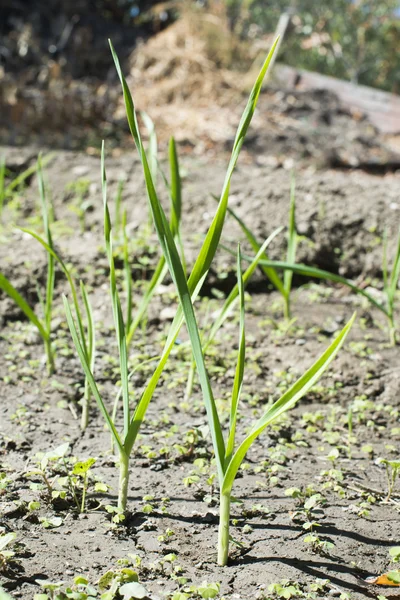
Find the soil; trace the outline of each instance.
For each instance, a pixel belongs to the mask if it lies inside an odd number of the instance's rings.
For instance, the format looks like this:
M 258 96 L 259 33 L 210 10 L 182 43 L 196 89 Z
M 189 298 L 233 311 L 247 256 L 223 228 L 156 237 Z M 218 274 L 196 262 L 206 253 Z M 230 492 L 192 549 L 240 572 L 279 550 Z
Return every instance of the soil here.
M 177 347 L 157 389 L 132 460 L 127 520 L 114 526 L 104 506 L 116 503 L 117 476 L 109 436 L 94 405 L 88 429 L 82 434 L 79 426 L 81 370 L 74 352 L 64 349 L 68 335 L 61 306 L 61 292 L 68 292 L 64 278 L 58 273 L 53 337 L 59 340 L 56 375 L 47 377 L 40 340 L 9 299 L 1 295 L 0 383 L 1 411 L 1 469 L 9 483 L 2 489 L 0 528 L 17 533 L 16 555 L 1 572 L 2 585 L 14 598 L 30 599 L 41 590 L 36 580 L 71 582 L 80 573 L 94 584 L 105 571 L 122 567 L 116 562 L 136 553 L 143 561 L 136 571 L 150 598 L 163 598 L 180 587 L 170 573 L 177 563 L 190 584 L 221 583 L 220 597 L 247 599 L 271 597 L 267 586 L 289 580 L 307 593 L 318 579 L 328 580 L 315 595 L 326 598 L 346 592 L 353 598 L 374 598 L 380 593 L 391 597 L 391 590 L 366 583 L 364 579 L 390 569 L 388 549 L 399 542 L 399 486 L 388 501 L 386 471 L 377 458 L 397 459 L 400 446 L 398 348 L 390 348 L 383 317 L 342 288 L 295 280 L 293 304 L 294 323 L 284 331 L 279 297 L 270 290 L 261 273 L 254 274 L 247 303 L 247 366 L 238 433 L 238 440 L 270 399 L 274 398 L 320 354 L 355 308 L 359 317 L 347 344 L 322 380 L 293 411 L 266 432 L 252 448 L 234 487 L 232 536 L 243 545 L 232 548 L 229 567 L 216 567 L 218 509 L 205 474 L 189 487 L 183 481 L 198 469 L 193 462 L 201 457 L 209 464 L 211 447 L 198 385 L 189 403 L 183 398 L 190 355 L 185 345 Z M 298 259 L 355 278 L 363 285 L 381 281 L 383 229 L 389 227 L 389 248 L 394 248 L 399 222 L 399 174 L 372 175 L 361 170 L 319 170 L 312 164 L 296 173 L 298 231 L 303 236 Z M 58 151 L 45 169 L 56 217 L 54 238 L 61 254 L 89 286 L 99 338 L 97 368 L 106 402 L 112 404 L 116 388 L 115 349 L 108 292 L 107 266 L 102 247 L 99 157 Z M 281 165 L 246 152 L 232 184 L 231 205 L 261 239 L 287 220 L 291 164 Z M 31 303 L 37 306 L 37 284 L 45 283 L 46 259 L 37 243 L 15 227 L 16 223 L 38 228 L 36 181 L 34 177 L 10 207 L 6 205 L 0 250 L 2 270 Z M 80 460 L 96 457 L 91 473 L 111 487 L 102 494 L 89 487 L 86 512 L 79 514 L 71 501 L 49 502 L 45 493 L 30 488 L 30 483 L 41 479 L 27 476 L 36 453 L 49 451 L 68 441 L 71 455 Z M 141 278 L 149 278 L 157 255 L 154 235 L 149 232 L 139 164 L 129 151 L 106 159 L 112 212 L 119 177 L 127 178 L 122 199 L 128 211 L 133 273 L 139 295 Z M 218 193 L 224 174 L 224 161 L 183 155 L 184 193 L 183 235 L 190 264 L 216 208 L 210 193 Z M 227 417 L 227 399 L 232 383 L 238 319 L 234 317 L 225 324 L 208 359 L 214 387 L 223 414 Z M 174 311 L 173 288 L 167 278 L 150 309 L 145 335 L 138 333 L 131 355 L 157 356 Z M 199 304 L 199 321 L 207 327 L 221 302 L 214 295 L 227 292 L 234 281 L 234 258 L 220 250 Z M 287 489 L 309 487 L 325 499 L 312 518 L 319 521 L 315 531 L 321 541 L 334 543 L 330 549 L 306 543 L 301 499 L 285 494 Z M 91 210 L 86 216 L 86 231 L 80 234 L 78 219 L 70 209 L 75 197 L 65 186 L 80 177 L 90 181 Z M 15 174 L 28 163 L 33 153 L 5 149 Z M 228 217 L 223 240 L 232 245 L 242 236 L 232 219 Z M 137 396 L 151 370 L 149 366 L 132 378 L 132 395 Z M 282 235 L 270 250 L 271 257 L 281 257 L 286 243 Z M 62 517 L 59 527 L 44 528 L 40 518 Z M 349 443 L 348 414 L 352 409 L 353 431 Z M 40 501 L 40 508 L 29 512 L 27 507 L 30 501 Z M 176 554 L 176 563 L 162 562 L 170 554 Z M 182 456 L 177 445 L 186 447 Z

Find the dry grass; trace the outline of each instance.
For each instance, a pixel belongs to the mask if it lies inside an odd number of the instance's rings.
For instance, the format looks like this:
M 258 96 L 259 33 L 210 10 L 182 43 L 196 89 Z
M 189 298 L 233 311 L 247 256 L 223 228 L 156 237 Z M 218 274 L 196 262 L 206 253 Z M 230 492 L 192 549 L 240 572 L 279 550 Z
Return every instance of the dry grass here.
M 130 88 L 134 91 L 137 108 L 149 111 L 157 125 L 160 141 L 166 141 L 173 132 L 177 141 L 197 146 L 200 139 L 204 144 L 221 142 L 227 139 L 227 129 L 233 132 L 237 113 L 231 109 L 240 104 L 243 93 L 248 91 L 250 82 L 254 79 L 254 72 L 232 70 L 232 67 L 249 67 L 253 61 L 249 47 L 230 33 L 227 18 L 222 9 L 207 14 L 198 10 L 186 8 L 175 23 L 137 48 L 130 57 L 130 71 L 127 78 Z M 123 106 L 119 105 L 117 117 L 123 114 Z M 205 146 L 200 144 L 202 152 Z

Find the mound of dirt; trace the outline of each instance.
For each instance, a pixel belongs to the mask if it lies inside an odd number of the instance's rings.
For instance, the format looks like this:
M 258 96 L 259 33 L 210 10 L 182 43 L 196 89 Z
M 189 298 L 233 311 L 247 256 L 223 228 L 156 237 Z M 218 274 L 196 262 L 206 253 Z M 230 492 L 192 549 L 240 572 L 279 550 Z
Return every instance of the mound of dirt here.
M 223 7 L 219 11 L 185 10 L 177 21 L 155 35 L 149 36 L 149 28 L 126 21 L 123 10 L 103 0 L 92 13 L 84 0 L 73 8 L 63 0 L 52 0 L 45 10 L 29 0 L 24 11 L 22 3 L 7 3 L 2 9 L 3 45 L 0 50 L 6 60 L 0 74 L 0 142 L 9 145 L 35 144 L 62 148 L 99 147 L 103 138 L 110 147 L 131 145 L 120 88 L 106 39 L 112 37 L 132 91 L 137 109 L 146 111 L 154 121 L 161 147 L 165 146 L 171 134 L 187 150 L 199 154 L 220 152 L 231 147 L 238 120 L 262 59 L 266 54 L 270 39 L 260 40 L 250 48 L 231 33 Z M 269 81 L 261 97 L 252 132 L 247 141 L 247 151 L 261 163 L 281 165 L 289 162 L 339 168 L 360 168 L 375 172 L 394 170 L 400 167 L 400 154 L 386 145 L 385 140 L 362 114 L 343 105 L 333 93 L 326 90 L 283 89 L 284 85 L 276 78 Z M 48 15 L 50 10 L 59 17 L 50 21 Z
M 333 92 L 321 89 L 306 91 L 294 89 L 287 91 L 278 89 L 274 92 L 270 91 L 262 95 L 259 106 L 259 110 L 255 117 L 257 131 L 248 142 L 251 151 L 257 156 L 259 161 L 280 165 L 290 160 L 294 163 L 313 164 L 319 167 L 328 167 L 344 169 L 358 168 L 374 173 L 392 171 L 400 168 L 400 154 L 387 144 L 386 140 L 365 116 L 343 104 Z

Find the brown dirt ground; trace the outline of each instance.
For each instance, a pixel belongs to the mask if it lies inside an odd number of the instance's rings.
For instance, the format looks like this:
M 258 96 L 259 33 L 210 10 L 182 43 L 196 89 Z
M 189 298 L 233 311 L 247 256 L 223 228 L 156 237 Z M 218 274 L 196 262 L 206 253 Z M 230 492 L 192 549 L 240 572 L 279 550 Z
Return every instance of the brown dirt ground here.
M 388 549 L 399 541 L 399 489 L 385 502 L 386 474 L 376 458 L 398 459 L 400 433 L 398 348 L 389 348 L 382 316 L 341 288 L 310 284 L 296 279 L 293 308 L 296 320 L 287 332 L 282 331 L 279 299 L 257 272 L 251 285 L 246 318 L 248 359 L 238 438 L 274 397 L 320 353 L 356 307 L 359 318 L 344 348 L 318 386 L 289 414 L 263 435 L 246 457 L 246 468 L 235 484 L 235 496 L 243 502 L 232 508 L 232 534 L 244 547 L 233 549 L 229 568 L 216 567 L 217 506 L 203 501 L 210 490 L 203 476 L 198 484 L 187 488 L 182 481 L 192 472 L 194 458 L 211 456 L 208 435 L 182 460 L 173 445 L 183 443 L 187 432 L 205 427 L 206 420 L 197 386 L 189 404 L 183 400 L 189 354 L 178 345 L 151 403 L 139 446 L 132 460 L 129 500 L 130 515 L 125 524 L 112 530 L 108 513 L 97 506 L 115 502 L 117 474 L 101 418 L 93 406 L 90 426 L 84 434 L 80 433 L 77 400 L 83 375 L 74 354 L 58 353 L 56 375 L 49 380 L 43 367 L 41 342 L 8 299 L 0 295 L 2 327 L 0 338 L 0 465 L 10 482 L 1 496 L 0 528 L 18 532 L 17 560 L 0 575 L 4 588 L 16 598 L 31 599 L 39 590 L 36 579 L 69 581 L 80 572 L 93 581 L 131 552 L 142 557 L 139 576 L 153 600 L 178 589 L 168 566 L 160 567 L 161 557 L 173 552 L 190 583 L 219 582 L 223 598 L 253 599 L 268 596 L 267 586 L 287 579 L 307 586 L 318 578 L 330 580 L 318 597 L 331 597 L 346 592 L 356 599 L 390 595 L 390 590 L 378 590 L 363 580 L 389 568 Z M 353 277 L 365 285 L 381 277 L 381 237 L 387 226 L 392 248 L 400 221 L 399 174 L 374 175 L 360 170 L 318 170 L 314 161 L 296 173 L 298 231 L 303 236 L 298 259 Z M 112 402 L 117 377 L 114 370 L 116 351 L 113 337 L 101 229 L 102 215 L 98 157 L 59 151 L 46 169 L 57 221 L 54 229 L 57 248 L 90 287 L 100 340 L 97 365 L 106 401 Z M 28 515 L 19 503 L 40 499 L 40 493 L 31 490 L 25 474 L 28 460 L 40 451 L 48 451 L 64 441 L 70 442 L 72 455 L 80 460 L 97 457 L 92 473 L 111 486 L 108 494 L 89 493 L 89 510 L 79 517 L 71 505 L 50 505 L 42 498 L 38 514 Z M 291 163 L 280 163 L 270 148 L 263 157 L 247 152 L 240 163 L 232 187 L 231 204 L 262 239 L 287 220 Z M 46 270 L 45 257 L 36 243 L 15 227 L 25 222 L 38 229 L 36 183 L 34 179 L 20 196 L 18 212 L 6 207 L 0 255 L 2 270 L 31 302 L 37 304 L 36 282 L 43 283 Z M 132 153 L 113 155 L 107 161 L 111 208 L 119 176 L 127 178 L 123 199 L 127 208 L 134 279 L 148 278 L 156 258 L 155 237 L 144 235 L 147 215 L 139 165 Z M 216 205 L 210 194 L 220 191 L 225 161 L 183 155 L 184 195 L 183 235 L 190 263 L 210 222 Z M 237 335 L 237 319 L 232 317 L 221 332 L 208 362 L 222 412 L 227 415 L 227 395 L 231 386 Z M 285 489 L 311 485 L 327 499 L 316 517 L 320 539 L 335 543 L 333 549 L 322 553 L 305 544 L 301 521 L 293 516 L 300 503 L 285 494 Z M 146 333 L 137 337 L 132 354 L 158 355 L 170 320 L 173 290 L 167 279 L 150 310 Z M 200 321 L 208 326 L 219 304 L 214 290 L 226 292 L 234 281 L 234 260 L 220 251 L 199 304 Z M 87 230 L 81 235 L 65 185 L 80 177 L 90 180 L 93 209 L 87 216 Z M 66 334 L 60 293 L 67 290 L 62 274 L 58 274 L 54 333 L 61 351 Z M 241 233 L 228 217 L 223 239 L 234 246 Z M 60 528 L 44 529 L 37 517 L 58 515 L 63 519 Z M 354 436 L 349 453 L 347 423 L 349 407 L 353 410 Z M 133 393 L 143 387 L 148 369 L 132 378 Z M 284 237 L 271 248 L 272 257 L 282 257 Z M 152 514 L 143 511 L 145 495 L 154 495 Z M 325 457 L 338 445 L 340 454 L 333 464 Z M 157 539 L 168 527 L 175 532 L 165 543 Z M 359 516 L 367 497 L 373 497 L 367 516 Z M 343 481 L 325 472 L 333 468 L 342 472 Z M 23 158 L 20 151 L 8 154 L 15 164 Z M 265 515 L 251 508 L 259 503 L 266 507 Z M 320 416 L 310 431 L 310 418 Z M 162 511 L 164 497 L 171 499 Z M 151 457 L 143 446 L 152 446 Z M 168 454 L 159 453 L 167 444 Z M 142 259 L 150 256 L 150 267 Z

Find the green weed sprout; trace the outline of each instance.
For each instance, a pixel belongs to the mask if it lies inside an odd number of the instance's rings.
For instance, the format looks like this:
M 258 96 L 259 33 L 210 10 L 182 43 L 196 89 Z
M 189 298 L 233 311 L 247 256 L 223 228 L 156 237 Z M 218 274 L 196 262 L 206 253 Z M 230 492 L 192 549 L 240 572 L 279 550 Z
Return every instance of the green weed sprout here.
M 387 480 L 388 486 L 388 491 L 387 496 L 384 502 L 389 502 L 393 493 L 397 479 L 400 474 L 400 461 L 391 461 L 386 459 L 380 458 L 377 463 L 384 465 L 386 469 Z
M 256 422 L 245 439 L 235 451 L 235 438 L 238 403 L 243 380 L 245 351 L 244 318 L 244 289 L 240 266 L 240 252 L 238 256 L 238 283 L 241 309 L 239 351 L 232 395 L 230 428 L 226 445 L 223 435 L 222 428 L 205 364 L 203 350 L 193 306 L 196 288 L 204 279 L 209 267 L 208 258 L 214 255 L 220 239 L 220 230 L 216 236 L 216 224 L 223 222 L 226 212 L 231 177 L 246 133 L 258 99 L 262 82 L 275 50 L 276 40 L 267 58 L 253 88 L 247 105 L 239 125 L 235 139 L 231 158 L 217 211 L 188 281 L 172 233 L 154 187 L 148 162 L 140 134 L 132 98 L 113 49 L 114 58 L 123 88 L 128 121 L 142 163 L 150 208 L 161 248 L 179 296 L 180 305 L 167 340 L 175 339 L 175 323 L 179 317 L 179 326 L 185 320 L 197 368 L 207 414 L 214 449 L 220 486 L 220 520 L 218 550 L 218 564 L 227 565 L 229 545 L 229 524 L 231 493 L 233 483 L 239 468 L 249 448 L 255 440 L 270 423 L 296 403 L 315 383 L 334 358 L 345 339 L 355 319 L 355 314 L 334 341 L 310 369 L 276 402 L 271 406 L 260 420 Z M 161 361 L 165 355 L 165 348 Z
M 294 219 L 294 196 L 293 196 L 289 232 L 289 241 L 286 261 L 271 261 L 266 254 L 260 259 L 259 264 L 265 274 L 285 298 L 285 292 L 290 296 L 291 279 L 286 278 L 286 292 L 277 271 L 283 270 L 285 275 L 291 273 L 341 284 L 349 288 L 354 292 L 368 300 L 370 304 L 383 313 L 388 321 L 389 327 L 389 339 L 392 346 L 396 345 L 396 324 L 394 312 L 395 308 L 395 299 L 400 273 L 400 230 L 398 237 L 395 255 L 392 268 L 389 274 L 387 263 L 387 239 L 385 233 L 383 248 L 383 271 L 384 291 L 386 298 L 386 302 L 380 302 L 370 293 L 364 289 L 357 286 L 349 279 L 322 269 L 295 262 L 295 242 L 289 243 L 291 239 L 295 230 Z M 237 215 L 230 209 L 228 209 L 241 226 L 253 248 L 261 247 L 254 235 Z M 251 261 L 252 257 L 243 255 L 244 260 Z M 233 255 L 233 250 L 224 246 Z
M 39 318 L 33 310 L 5 276 L 4 274 L 0 273 L 0 287 L 18 306 L 29 320 L 37 329 L 43 341 L 46 353 L 48 370 L 50 374 L 54 372 L 55 368 L 55 358 L 54 351 L 51 339 L 51 326 L 55 276 L 54 257 L 49 253 L 48 258 L 46 290 L 44 299 L 39 288 L 37 288 L 39 301 L 43 313 L 43 317 Z M 37 170 L 38 183 L 44 229 L 47 241 L 46 244 L 49 248 L 53 248 L 52 238 L 50 229 L 43 177 L 41 156 L 39 156 L 35 170 Z
M 46 343 L 51 344 L 50 339 L 51 317 L 52 296 L 54 292 L 54 265 L 56 261 L 61 268 L 69 284 L 73 301 L 75 312 L 79 327 L 80 334 L 83 341 L 83 346 L 89 363 L 94 369 L 95 353 L 95 332 L 92 309 L 88 294 L 85 286 L 81 280 L 80 285 L 80 291 L 86 318 L 86 327 L 85 329 L 82 313 L 78 299 L 78 295 L 74 280 L 69 269 L 58 253 L 55 251 L 52 240 L 48 215 L 47 206 L 42 200 L 43 214 L 43 219 L 45 226 L 46 240 L 32 230 L 22 228 L 23 231 L 31 236 L 39 242 L 47 252 L 49 261 L 52 266 L 52 287 L 50 284 L 48 274 L 48 281 L 45 306 L 47 307 L 46 318 L 47 329 L 49 341 Z M 90 395 L 90 386 L 85 378 L 84 394 L 82 402 L 81 430 L 86 429 L 89 419 Z M 41 169 L 37 169 L 41 188 L 43 185 L 43 179 L 41 175 Z M 53 369 L 54 367 L 54 355 L 52 355 L 53 361 Z M 0 288 L 1 286 L 1 275 L 0 277 Z M 41 192 L 41 197 L 45 197 Z
M 288 321 L 291 317 L 290 298 L 293 272 L 287 269 L 281 279 L 276 270 L 267 266 L 260 260 L 260 266 L 267 278 L 281 294 L 284 302 L 284 316 Z M 298 238 L 296 229 L 295 212 L 295 180 L 292 174 L 291 182 L 289 220 L 288 231 L 288 241 L 286 259 L 286 263 L 294 263 L 296 259 L 296 254 Z M 257 240 L 255 236 L 233 209 L 228 208 L 229 213 L 237 221 L 249 242 L 254 252 L 259 252 L 261 245 Z M 268 256 L 264 253 L 264 259 L 268 260 Z
M 6 548 L 15 541 L 16 537 L 16 532 L 10 532 L 0 536 L 0 570 L 5 567 L 8 561 L 12 559 L 15 554 L 12 550 L 7 550 Z M 1 587 L 0 590 L 1 592 Z

